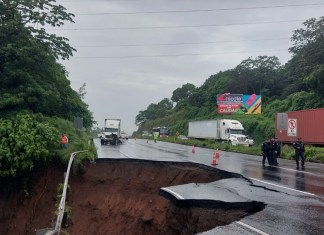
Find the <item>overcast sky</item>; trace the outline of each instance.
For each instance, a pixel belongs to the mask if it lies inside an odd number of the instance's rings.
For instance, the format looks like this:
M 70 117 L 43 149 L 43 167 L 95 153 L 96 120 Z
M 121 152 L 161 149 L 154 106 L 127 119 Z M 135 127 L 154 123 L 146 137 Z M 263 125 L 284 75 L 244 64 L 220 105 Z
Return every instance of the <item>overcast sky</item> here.
M 74 24 L 67 24 L 58 30 L 52 30 L 48 32 L 69 38 L 71 44 L 77 51 L 69 61 L 60 61 L 69 73 L 72 88 L 76 91 L 86 82 L 86 93 L 85 101 L 88 105 L 100 127 L 104 126 L 104 118 L 122 118 L 122 129 L 130 134 L 137 129 L 135 125 L 135 117 L 152 103 L 157 103 L 164 98 L 171 98 L 173 91 L 187 83 L 191 83 L 198 87 L 202 85 L 208 77 L 221 71 L 234 68 L 245 59 L 262 55 L 277 56 L 282 64 L 286 63 L 290 58 L 288 48 L 292 46 L 290 39 L 294 30 L 302 27 L 302 22 L 312 17 L 317 18 L 324 15 L 324 0 L 289 0 L 229 0 L 225 1 L 215 0 L 58 0 L 57 2 L 66 7 L 68 11 L 76 15 Z

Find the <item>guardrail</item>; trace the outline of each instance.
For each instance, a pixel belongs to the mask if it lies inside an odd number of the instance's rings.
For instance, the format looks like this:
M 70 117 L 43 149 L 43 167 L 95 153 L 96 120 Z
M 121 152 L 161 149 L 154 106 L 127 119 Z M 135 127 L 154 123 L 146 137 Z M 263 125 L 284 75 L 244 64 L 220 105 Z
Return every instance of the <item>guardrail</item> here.
M 58 212 L 56 224 L 54 230 L 52 229 L 46 229 L 47 231 L 43 234 L 50 235 L 59 234 L 61 230 L 61 227 L 65 209 L 65 205 L 66 193 L 68 184 L 68 180 L 70 171 L 73 161 L 75 157 L 78 153 L 86 152 L 89 150 L 85 150 L 81 151 L 73 152 L 70 157 L 67 170 L 65 177 L 63 190 L 62 195 L 58 209 Z

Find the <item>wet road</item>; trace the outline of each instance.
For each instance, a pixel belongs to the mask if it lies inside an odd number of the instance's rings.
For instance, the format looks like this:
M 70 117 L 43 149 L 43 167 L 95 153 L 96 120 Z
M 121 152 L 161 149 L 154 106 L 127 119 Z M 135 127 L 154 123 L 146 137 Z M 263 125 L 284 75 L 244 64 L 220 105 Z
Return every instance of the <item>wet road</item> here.
M 294 161 L 279 159 L 279 167 L 261 167 L 261 157 L 257 156 L 220 151 L 220 157 L 215 168 L 239 174 L 246 178 L 237 178 L 225 180 L 199 185 L 199 190 L 191 185 L 171 187 L 166 189 L 175 195 L 179 196 L 183 199 L 197 199 L 230 200 L 235 199 L 259 201 L 266 203 L 267 205 L 265 209 L 251 216 L 244 218 L 240 221 L 227 226 L 220 227 L 203 233 L 204 235 L 219 234 L 324 234 L 324 164 L 306 163 L 306 169 L 303 171 L 296 170 Z M 129 158 L 162 161 L 191 162 L 211 166 L 212 157 L 215 150 L 200 148 L 195 148 L 195 153 L 192 153 L 192 147 L 157 141 L 157 144 L 152 141 L 130 139 L 123 144 L 118 146 L 100 146 L 99 141 L 95 140 L 98 151 L 98 158 Z M 221 188 L 227 188 L 231 194 L 221 195 L 215 190 Z

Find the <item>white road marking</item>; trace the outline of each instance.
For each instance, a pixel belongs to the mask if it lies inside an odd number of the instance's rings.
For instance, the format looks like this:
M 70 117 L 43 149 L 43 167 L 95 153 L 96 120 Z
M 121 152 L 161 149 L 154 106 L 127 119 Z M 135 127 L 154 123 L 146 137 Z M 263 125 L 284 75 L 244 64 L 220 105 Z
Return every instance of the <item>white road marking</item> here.
M 173 195 L 178 199 L 184 199 L 184 197 L 183 197 L 177 193 L 169 189 L 165 188 L 162 188 L 160 189 L 168 192 Z
M 133 158 L 131 156 L 121 151 L 119 151 L 121 154 L 128 158 Z
M 274 167 L 290 171 L 299 172 L 306 174 L 315 175 L 316 176 L 323 177 L 323 175 L 316 174 L 309 172 L 301 170 L 298 170 L 287 168 L 275 166 L 271 166 Z
M 316 195 L 311 193 L 298 190 L 283 186 L 279 185 L 264 181 L 253 178 L 249 178 L 255 181 L 261 182 L 267 184 L 278 187 L 294 191 L 305 194 L 313 196 L 317 196 Z
M 236 223 L 241 224 L 239 225 L 243 226 L 259 234 L 264 235 L 269 235 L 269 234 L 262 231 L 249 225 L 239 221 L 239 222 Z
M 244 227 L 245 227 L 261 235 L 269 235 L 269 234 L 262 231 L 256 228 L 242 222 L 238 221 L 237 223 Z M 168 192 L 174 196 L 178 199 L 184 199 L 184 197 L 183 197 L 179 194 L 167 188 L 162 188 L 160 189 Z
M 236 222 L 242 226 L 247 228 L 261 235 L 269 235 L 269 234 L 262 231 L 249 225 L 239 221 L 240 222 Z M 184 197 L 183 197 L 177 193 L 167 188 L 162 188 L 160 189 L 168 192 L 174 196 L 178 199 L 184 199 Z

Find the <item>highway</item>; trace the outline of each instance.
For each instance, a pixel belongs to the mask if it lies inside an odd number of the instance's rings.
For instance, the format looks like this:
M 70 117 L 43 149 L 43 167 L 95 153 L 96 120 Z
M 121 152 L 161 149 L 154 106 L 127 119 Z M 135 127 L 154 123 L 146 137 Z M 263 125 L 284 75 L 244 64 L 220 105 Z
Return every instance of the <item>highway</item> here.
M 306 162 L 304 171 L 296 170 L 295 161 L 279 159 L 279 167 L 270 166 L 262 167 L 260 156 L 256 156 L 229 152 L 220 151 L 220 157 L 215 167 L 211 165 L 213 155 L 216 150 L 201 148 L 195 148 L 195 153 L 192 153 L 192 147 L 159 141 L 155 144 L 152 140 L 130 139 L 119 146 L 101 146 L 97 138 L 95 141 L 99 158 L 127 158 L 160 161 L 189 162 L 205 165 L 241 175 L 241 178 L 231 178 L 205 184 L 191 184 L 168 187 L 161 189 L 180 200 L 196 199 L 221 201 L 248 200 L 265 203 L 265 209 L 241 220 L 226 226 L 218 227 L 200 234 L 206 235 L 219 234 L 308 234 L 324 234 L 324 165 Z

